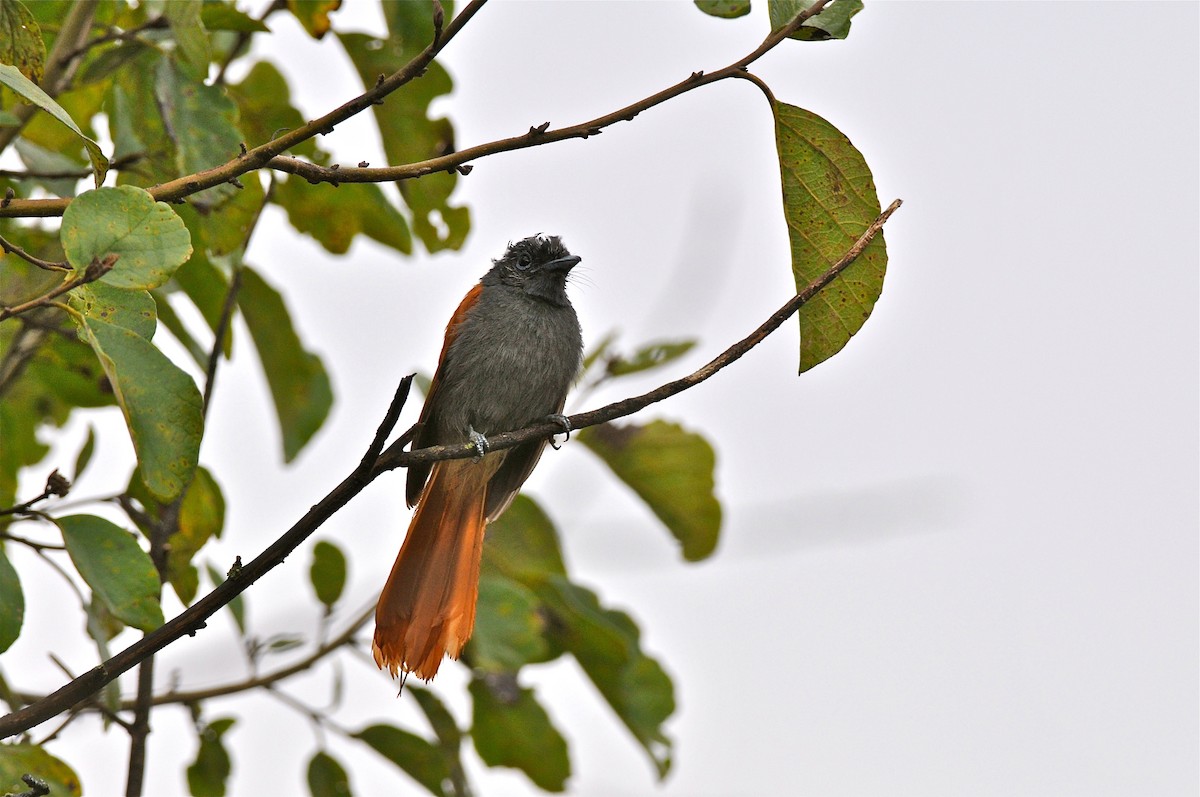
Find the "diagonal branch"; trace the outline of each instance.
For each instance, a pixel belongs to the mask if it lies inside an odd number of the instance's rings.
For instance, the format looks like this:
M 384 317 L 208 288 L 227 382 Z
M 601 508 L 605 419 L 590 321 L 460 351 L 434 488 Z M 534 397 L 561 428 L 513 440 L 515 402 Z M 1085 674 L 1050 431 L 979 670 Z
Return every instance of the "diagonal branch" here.
M 369 448 L 354 471 L 254 560 L 231 572 L 226 581 L 164 625 L 106 661 L 42 699 L 0 719 L 0 739 L 21 733 L 83 702 L 108 683 L 169 644 L 204 627 L 208 618 L 281 562 L 330 517 L 383 472 L 413 463 L 472 456 L 477 452 L 470 444 L 432 447 L 409 453 L 400 450 L 406 443 L 406 434 L 381 455 L 384 443 L 393 430 L 406 399 L 413 376 L 404 377 Z M 582 428 L 625 416 L 703 382 L 758 344 L 854 262 L 901 203 L 894 201 L 832 267 L 790 300 L 757 329 L 697 371 L 651 392 L 569 417 L 573 427 Z M 548 437 L 562 429 L 556 424 L 544 423 L 491 437 L 488 442 L 493 450 L 505 449 L 538 437 Z
M 60 284 L 43 295 L 18 305 L 10 307 L 0 307 L 0 321 L 27 311 L 50 304 L 53 300 L 75 288 L 99 279 L 112 269 L 119 257 L 115 254 L 107 254 L 103 258 L 96 256 L 82 272 L 73 277 L 66 279 Z
M 400 87 L 425 74 L 427 67 L 484 4 L 487 0 L 473 0 L 442 31 L 435 30 L 434 40 L 419 54 L 399 70 L 377 82 L 372 88 L 323 116 L 243 153 L 222 165 L 168 181 L 148 189 L 155 200 L 173 202 L 201 191 L 230 181 L 245 173 L 262 168 L 278 155 L 302 142 L 321 134 L 329 134 L 339 124 L 378 103 Z M 0 217 L 40 217 L 61 216 L 71 199 L 14 199 L 0 209 Z

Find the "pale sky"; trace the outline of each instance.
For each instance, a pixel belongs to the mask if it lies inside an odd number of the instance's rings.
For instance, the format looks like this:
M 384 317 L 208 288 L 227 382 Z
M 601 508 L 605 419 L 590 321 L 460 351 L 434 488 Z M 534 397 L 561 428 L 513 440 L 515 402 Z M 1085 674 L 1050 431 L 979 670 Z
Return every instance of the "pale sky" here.
M 753 67 L 780 99 L 820 114 L 842 130 L 867 157 L 882 201 L 906 200 L 886 228 L 889 274 L 875 314 L 839 356 L 798 378 L 794 322 L 715 379 L 637 417 L 671 419 L 706 435 L 718 450 L 717 489 L 726 514 L 720 547 L 711 561 L 688 565 L 657 521 L 580 444 L 547 454 L 527 487 L 557 522 L 573 576 L 637 619 L 645 647 L 673 676 L 679 710 L 666 729 L 675 742 L 674 768 L 664 783 L 572 660 L 522 671 L 571 745 L 570 795 L 1194 795 L 1200 787 L 1198 580 L 1198 107 L 1200 6 L 1195 3 L 867 3 L 846 42 L 784 44 Z M 433 368 L 448 314 L 508 240 L 539 232 L 559 234 L 584 262 L 572 294 L 589 343 L 618 328 L 627 347 L 653 339 L 696 337 L 700 344 L 683 362 L 588 397 L 584 410 L 691 371 L 761 322 L 793 293 L 769 109 L 749 82 L 729 81 L 695 91 L 592 138 L 481 159 L 455 195 L 472 208 L 473 230 L 463 251 L 407 260 L 363 240 L 338 260 L 270 214 L 248 259 L 287 295 L 304 340 L 326 360 L 337 396 L 332 419 L 292 468 L 280 469 L 277 433 L 257 364 L 243 333 L 234 363 L 222 370 L 202 458 L 221 480 L 230 509 L 215 561 L 256 555 L 357 462 L 401 375 Z M 592 118 L 751 51 L 767 32 L 765 3 L 741 21 L 712 20 L 687 3 L 501 3 L 487 5 L 444 53 L 456 91 L 438 107 L 454 119 L 459 146 Z M 305 722 L 273 700 L 212 702 L 209 717 L 241 716 L 227 738 L 236 764 L 233 794 L 303 794 L 303 768 L 316 744 Z M 350 552 L 350 582 L 338 624 L 376 596 L 408 524 L 399 472 L 380 480 L 317 533 Z M 293 93 L 309 116 L 327 111 L 358 91 L 335 42 L 312 43 L 280 14 L 273 54 L 289 60 Z M 256 633 L 313 632 L 306 546 L 247 594 Z M 206 632 L 170 647 L 157 670 L 192 689 L 213 683 L 238 655 L 223 614 Z M 388 719 L 425 733 L 412 702 L 357 660 L 345 660 L 346 727 Z M 61 751 L 99 795 L 122 789 L 127 737 L 83 722 Z M 181 794 L 195 743 L 185 710 L 165 709 L 152 734 L 148 794 Z M 359 796 L 414 792 L 418 788 L 372 752 L 330 736 Z M 483 768 L 469 744 L 463 750 L 480 795 L 535 794 L 522 773 Z M 384 163 L 378 145 L 351 122 L 322 142 L 344 162 Z M 446 665 L 434 685 L 467 725 L 464 668 Z M 29 584 L 31 627 L 75 618 Z M 21 640 L 28 655 L 53 645 L 78 671 L 92 665 L 88 644 Z M 287 682 L 288 690 L 323 704 L 327 674 Z M 94 465 L 88 495 L 124 484 Z M 116 432 L 103 439 L 115 463 L 122 456 Z M 61 676 L 47 669 L 33 686 L 56 687 Z M 62 448 L 74 454 L 84 426 Z

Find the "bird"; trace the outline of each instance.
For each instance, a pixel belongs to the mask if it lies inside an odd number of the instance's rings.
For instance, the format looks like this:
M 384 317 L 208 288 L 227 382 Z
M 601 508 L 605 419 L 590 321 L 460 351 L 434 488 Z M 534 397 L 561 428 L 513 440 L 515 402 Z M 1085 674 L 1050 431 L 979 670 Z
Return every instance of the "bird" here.
M 477 457 L 413 464 L 407 469 L 406 504 L 416 507 L 405 539 L 377 603 L 372 651 L 377 666 L 405 679 L 410 674 L 427 681 L 434 677 L 446 656 L 457 659 L 473 631 L 485 527 L 507 509 L 540 459 L 548 439 L 533 440 L 505 450 L 488 451 L 485 437 L 550 419 L 570 433 L 570 424 L 562 413 L 566 397 L 581 368 L 583 344 L 579 320 L 567 294 L 567 277 L 581 259 L 569 252 L 560 237 L 540 234 L 509 244 L 503 254 L 468 292 L 447 324 L 443 348 L 416 427 L 413 450 L 434 445 L 472 443 Z

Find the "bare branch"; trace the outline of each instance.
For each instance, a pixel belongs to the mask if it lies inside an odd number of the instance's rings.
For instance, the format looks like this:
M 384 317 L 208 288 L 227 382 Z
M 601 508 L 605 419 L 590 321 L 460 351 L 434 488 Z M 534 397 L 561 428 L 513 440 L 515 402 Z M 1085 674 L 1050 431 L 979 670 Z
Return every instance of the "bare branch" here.
M 70 265 L 65 262 L 48 261 L 38 258 L 15 244 L 0 236 L 0 248 L 6 253 L 11 253 L 44 270 L 57 271 L 70 271 Z

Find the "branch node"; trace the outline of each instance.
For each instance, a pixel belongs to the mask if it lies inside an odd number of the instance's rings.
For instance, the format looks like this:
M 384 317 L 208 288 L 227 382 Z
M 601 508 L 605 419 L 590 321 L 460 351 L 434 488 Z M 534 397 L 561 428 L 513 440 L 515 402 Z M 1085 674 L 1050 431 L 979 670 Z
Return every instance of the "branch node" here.
M 358 165 L 359 168 L 365 168 L 369 167 L 369 162 L 364 160 L 359 162 Z
M 704 77 L 704 70 L 700 70 L 692 73 L 689 78 L 689 81 L 697 81 Z
M 11 186 L 6 189 L 3 200 L 0 200 L 0 208 L 7 207 L 16 196 L 14 189 Z
M 462 164 L 456 167 L 459 174 L 464 175 L 464 176 L 470 174 L 474 167 L 473 165 L 469 164 Z
M 226 577 L 227 579 L 232 580 L 239 577 L 243 566 L 241 557 L 239 556 L 235 556 L 235 560 L 227 572 Z
M 531 126 L 528 133 L 529 136 L 537 136 L 545 133 L 549 127 L 549 123 L 548 121 L 536 126 Z
M 248 154 L 248 150 L 245 142 L 239 142 L 239 148 L 240 150 L 238 158 L 244 157 Z
M 244 184 L 236 177 L 228 179 L 228 183 L 239 189 L 244 189 Z
M 376 89 L 380 88 L 386 80 L 386 74 L 380 73 L 377 77 L 374 87 Z
M 440 0 L 433 0 L 433 23 L 434 29 L 433 42 L 435 45 L 440 42 L 443 29 L 444 19 L 444 10 Z

